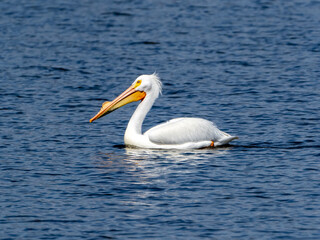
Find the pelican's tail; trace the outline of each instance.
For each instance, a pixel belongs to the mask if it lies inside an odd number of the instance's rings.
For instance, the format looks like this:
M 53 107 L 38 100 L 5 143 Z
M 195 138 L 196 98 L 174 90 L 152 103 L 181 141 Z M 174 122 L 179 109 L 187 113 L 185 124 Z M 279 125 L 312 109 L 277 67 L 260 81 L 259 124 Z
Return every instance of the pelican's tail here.
M 222 146 L 227 144 L 233 140 L 238 139 L 238 137 L 236 136 L 232 136 L 226 133 L 221 131 L 224 135 L 224 137 L 223 137 L 213 144 L 216 146 Z

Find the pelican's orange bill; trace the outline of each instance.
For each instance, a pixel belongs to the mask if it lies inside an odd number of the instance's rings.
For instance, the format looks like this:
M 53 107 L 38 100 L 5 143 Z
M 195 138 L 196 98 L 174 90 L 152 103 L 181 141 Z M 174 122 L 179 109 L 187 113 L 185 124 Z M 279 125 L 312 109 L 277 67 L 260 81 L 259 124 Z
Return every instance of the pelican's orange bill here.
M 146 95 L 146 93 L 141 91 L 137 91 L 134 87 L 130 86 L 130 87 L 116 98 L 111 102 L 105 102 L 100 110 L 94 117 L 90 119 L 90 123 L 96 120 L 97 119 L 102 117 L 123 106 L 131 102 L 142 100 L 143 100 Z

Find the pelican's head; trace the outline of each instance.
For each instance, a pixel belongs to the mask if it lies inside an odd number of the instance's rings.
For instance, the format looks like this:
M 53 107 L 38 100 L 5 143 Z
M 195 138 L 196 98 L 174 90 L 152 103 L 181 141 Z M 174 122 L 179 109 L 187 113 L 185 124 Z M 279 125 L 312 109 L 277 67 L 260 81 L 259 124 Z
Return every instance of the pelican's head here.
M 161 82 L 158 76 L 155 73 L 151 75 L 142 75 L 137 78 L 128 89 L 121 94 L 111 102 L 104 102 L 100 111 L 89 121 L 91 122 L 106 115 L 119 108 L 131 102 L 137 101 L 141 100 L 142 101 L 147 95 L 152 94 L 156 99 L 161 92 Z

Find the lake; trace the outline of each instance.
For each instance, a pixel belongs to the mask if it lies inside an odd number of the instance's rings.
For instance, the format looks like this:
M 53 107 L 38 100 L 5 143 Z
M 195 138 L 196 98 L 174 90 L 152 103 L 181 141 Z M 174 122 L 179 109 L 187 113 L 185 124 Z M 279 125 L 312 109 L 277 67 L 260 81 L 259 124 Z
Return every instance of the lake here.
M 0 204 L 1 210 L 0 239 L 254 239 L 320 239 L 320 55 L 320 1 L 260 1 L 256 0 L 224 1 L 150 1 L 101 1 L 49 1 L 5 0 L 0 2 L 0 42 L 1 48 L 0 77 Z M 157 72 L 163 83 L 163 92 L 148 115 L 143 126 L 144 131 L 162 122 L 179 117 L 201 117 L 215 122 L 220 129 L 240 138 L 226 147 L 211 149 L 189 150 L 155 150 L 125 148 L 123 136 L 129 119 L 138 103 L 132 103 L 92 123 L 88 122 L 99 110 L 103 102 L 112 100 L 126 89 L 139 75 Z

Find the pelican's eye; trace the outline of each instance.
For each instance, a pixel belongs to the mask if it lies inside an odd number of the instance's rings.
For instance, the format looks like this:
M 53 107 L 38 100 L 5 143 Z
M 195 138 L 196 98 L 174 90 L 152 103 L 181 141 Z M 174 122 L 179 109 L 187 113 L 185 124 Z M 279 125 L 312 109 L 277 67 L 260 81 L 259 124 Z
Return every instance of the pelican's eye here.
M 139 86 L 140 86 L 142 81 L 140 80 L 138 80 L 135 84 L 133 88 L 135 88 Z

